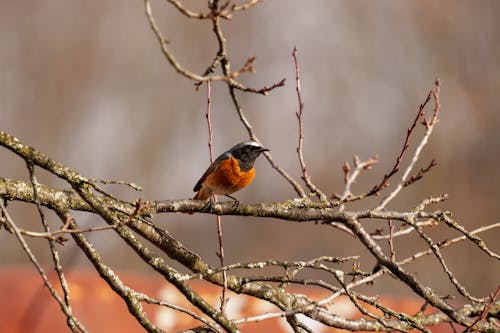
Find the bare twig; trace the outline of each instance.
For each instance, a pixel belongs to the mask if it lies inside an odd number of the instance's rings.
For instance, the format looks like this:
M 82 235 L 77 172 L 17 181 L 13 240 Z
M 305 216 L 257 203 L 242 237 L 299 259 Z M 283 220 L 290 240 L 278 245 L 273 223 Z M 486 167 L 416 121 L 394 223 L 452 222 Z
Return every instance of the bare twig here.
M 321 221 L 322 224 L 325 224 L 337 229 L 355 238 L 355 237 L 351 230 L 348 228 L 342 223 L 338 222 L 334 222 L 325 220 L 326 221 Z
M 415 254 L 401 261 L 397 262 L 398 265 L 402 265 L 407 264 L 423 256 L 428 255 L 432 253 L 432 249 L 428 249 L 423 251 L 415 253 Z M 437 243 L 437 246 L 441 248 L 446 247 L 450 245 L 467 239 L 467 236 L 463 235 L 452 239 L 451 240 L 447 240 Z M 480 227 L 468 233 L 471 235 L 475 235 L 475 234 L 483 232 L 497 228 L 500 228 L 500 222 L 494 224 Z M 415 229 L 414 226 L 410 228 Z
M 443 221 L 450 227 L 455 229 L 459 231 L 466 237 L 474 243 L 483 251 L 491 257 L 500 260 L 500 255 L 488 249 L 485 243 L 480 238 L 476 237 L 473 233 L 469 232 L 462 226 L 451 218 L 449 212 L 443 212 L 442 214 L 438 214 L 435 218 L 439 221 Z
M 419 320 L 422 316 L 418 319 L 416 319 L 416 316 L 410 316 L 406 314 L 401 312 L 397 312 L 385 306 L 380 302 L 377 301 L 378 297 L 368 297 L 362 294 L 351 292 L 353 296 L 373 306 L 382 311 L 385 317 L 393 317 L 403 322 L 408 326 L 419 330 L 426 333 L 431 333 L 431 330 L 425 328 L 421 320 Z M 402 327 L 394 327 L 399 330 L 400 328 L 405 329 Z
M 210 163 L 214 163 L 213 148 L 213 132 L 211 122 L 211 85 L 209 80 L 207 83 L 207 111 L 205 115 L 207 121 L 208 133 L 208 144 L 210 159 Z M 221 216 L 217 215 L 216 218 L 217 232 L 217 236 L 219 247 L 217 254 L 218 258 L 219 258 L 221 267 L 225 267 L 224 260 L 224 253 L 222 227 L 221 220 Z M 222 314 L 224 314 L 227 300 L 226 298 L 227 284 L 227 275 L 226 271 L 223 271 L 223 286 L 221 298 L 220 309 Z M 213 193 L 214 202 L 217 202 L 217 196 Z
M 231 12 L 243 11 L 247 10 L 261 2 L 265 1 L 263 0 L 248 0 L 248 1 L 240 5 L 233 5 L 231 8 Z
M 412 184 L 416 181 L 421 180 L 419 179 L 423 178 L 424 174 L 428 172 L 434 167 L 437 165 L 436 161 L 433 159 L 429 164 L 427 167 L 423 168 L 420 169 L 417 174 L 413 175 L 407 180 L 403 182 L 403 186 L 408 186 Z
M 298 143 L 297 151 L 302 172 L 303 175 L 302 178 L 307 186 L 311 191 L 313 193 L 319 196 L 320 200 L 323 202 L 328 202 L 327 196 L 313 184 L 308 173 L 306 165 L 304 160 L 303 153 L 303 114 L 304 104 L 302 100 L 301 94 L 300 73 L 300 68 L 298 59 L 297 54 L 297 50 L 295 46 L 292 53 L 295 65 L 296 89 L 299 106 L 299 110 L 296 114 L 298 121 L 299 136 Z
M 213 163 L 214 158 L 213 155 L 213 132 L 211 124 L 211 84 L 209 80 L 207 83 L 207 110 L 205 116 L 207 122 L 208 132 L 208 146 L 210 159 L 210 163 Z
M 370 196 L 378 193 L 389 185 L 389 181 L 392 176 L 399 171 L 403 158 L 409 147 L 410 138 L 413 133 L 416 126 L 419 120 L 424 116 L 425 112 L 424 110 L 426 106 L 431 99 L 433 94 L 433 89 L 428 94 L 423 104 L 420 105 L 419 110 L 414 121 L 410 127 L 408 128 L 406 136 L 404 141 L 403 146 L 399 154 L 393 167 L 389 173 L 385 174 L 381 182 L 373 187 L 365 196 Z
M 174 6 L 177 10 L 184 15 L 189 18 L 200 19 L 208 19 L 212 17 L 211 13 L 200 13 L 194 12 L 185 7 L 180 1 L 176 0 L 167 0 L 168 2 Z
M 407 218 L 407 223 L 414 227 L 416 231 L 420 236 L 420 237 L 426 241 L 429 247 L 435 255 L 449 279 L 456 288 L 459 293 L 472 301 L 477 302 L 484 302 L 484 299 L 479 299 L 472 296 L 467 292 L 466 288 L 462 286 L 453 274 L 449 269 L 439 249 L 439 246 L 428 236 L 423 232 L 422 228 L 415 223 L 411 218 Z
M 132 182 L 120 181 L 106 180 L 100 179 L 88 178 L 89 181 L 92 182 L 104 184 L 121 185 L 125 185 L 137 191 L 143 191 L 143 187 Z
M 421 152 L 426 144 L 435 126 L 439 122 L 440 101 L 439 103 L 440 84 L 440 80 L 436 79 L 434 89 L 430 91 L 425 101 L 421 106 L 413 124 L 408 130 L 404 145 L 393 169 L 389 174 L 385 175 L 383 180 L 379 187 L 382 188 L 386 186 L 389 179 L 392 175 L 398 171 L 403 157 L 409 146 L 409 139 L 419 119 L 424 116 L 424 109 L 431 97 L 434 99 L 434 112 L 430 121 L 424 118 L 423 124 L 426 128 L 426 131 L 415 151 L 412 159 L 403 174 L 399 183 L 391 193 L 383 199 L 379 205 L 374 209 L 378 210 L 383 209 L 399 192 L 403 188 L 406 181 L 415 164 L 418 160 Z
M 352 292 L 350 292 L 345 283 L 343 274 L 339 271 L 334 275 L 343 288 L 346 294 L 358 310 L 363 314 L 369 317 L 374 319 L 384 326 L 384 328 L 387 329 L 404 332 L 406 333 L 409 331 L 395 327 L 384 319 L 370 312 L 363 307 L 358 301 L 356 296 L 354 296 Z
M 340 201 L 339 211 L 343 211 L 345 207 L 344 203 L 350 201 L 362 199 L 365 196 L 354 196 L 351 191 L 351 187 L 355 182 L 361 171 L 366 170 L 370 170 L 377 162 L 378 164 L 378 159 L 374 156 L 365 161 L 361 161 L 357 155 L 354 155 L 354 170 L 350 169 L 352 168 L 346 160 L 342 168 L 344 172 L 345 187 L 344 191 L 340 196 L 336 195 L 334 196 Z
M 79 229 L 69 229 L 69 224 L 65 224 L 60 229 L 52 231 L 40 232 L 29 231 L 24 229 L 20 229 L 20 232 L 24 235 L 31 237 L 40 238 L 45 238 L 49 240 L 55 241 L 59 243 L 63 243 L 67 240 L 60 236 L 73 233 L 86 233 L 102 231 L 108 230 L 116 228 L 116 225 L 108 225 L 99 227 Z
M 395 255 L 394 242 L 394 225 L 392 220 L 388 220 L 389 230 L 389 237 L 388 241 L 390 249 L 391 260 L 395 261 L 396 259 Z
M 279 266 L 285 268 L 295 268 L 298 270 L 306 268 L 311 268 L 324 270 L 326 266 L 321 265 L 322 262 L 333 263 L 345 263 L 343 262 L 359 259 L 359 256 L 338 257 L 324 256 L 320 256 L 322 257 L 315 258 L 308 261 L 290 261 L 268 260 L 256 262 L 244 263 L 239 263 L 226 266 L 207 271 L 206 274 L 212 274 L 224 271 L 236 270 L 237 269 L 262 269 L 271 266 Z M 326 270 L 332 272 L 328 267 Z M 194 276 L 199 276 L 198 274 Z
M 500 286 L 498 286 L 495 293 L 490 294 L 490 299 L 488 303 L 484 306 L 484 309 L 478 318 L 469 326 L 462 333 L 466 333 L 472 330 L 475 325 L 481 321 L 485 319 L 490 309 L 495 302 L 496 298 L 500 295 Z
M 249 58 L 248 58 L 245 64 L 238 70 L 232 73 L 232 77 L 235 78 L 236 78 L 243 73 L 249 72 L 254 73 L 255 71 L 254 63 L 255 63 L 256 58 L 257 57 L 253 56 Z
M 153 298 L 144 293 L 138 292 L 129 288 L 129 292 L 131 292 L 138 301 L 141 301 L 149 304 L 153 304 L 166 307 L 174 310 L 180 312 L 184 313 L 190 316 L 196 320 L 199 321 L 209 327 L 216 332 L 223 332 L 220 326 L 208 320 L 194 312 L 186 308 L 171 303 L 164 300 Z
M 227 1 L 221 8 L 217 8 L 213 7 L 211 11 L 207 13 L 201 13 L 195 12 L 185 7 L 180 1 L 176 0 L 166 0 L 170 3 L 184 15 L 189 18 L 202 20 L 207 19 L 211 19 L 214 15 L 228 20 L 232 19 L 232 14 L 236 12 L 248 10 L 264 0 L 250 0 L 240 5 L 233 4 L 228 10 L 227 8 L 231 1 Z
M 392 233 L 392 236 L 393 239 L 400 236 L 409 234 L 414 231 L 416 229 L 410 226 L 397 231 Z M 431 219 L 429 219 L 421 222 L 417 222 L 417 225 L 422 226 L 430 226 L 432 227 L 437 225 L 438 224 L 435 220 Z M 391 235 L 389 234 L 376 234 L 378 235 L 373 235 L 372 238 L 376 240 L 381 240 L 390 239 Z
M 387 257 L 381 248 L 366 231 L 356 218 L 346 219 L 346 224 L 353 232 L 363 244 L 372 254 L 377 260 L 380 265 L 385 267 L 391 271 L 398 279 L 402 281 L 417 294 L 428 302 L 433 306 L 441 310 L 452 320 L 462 325 L 466 325 L 469 323 L 469 319 L 455 312 L 454 309 L 431 289 L 426 287 L 411 274 L 407 272 L 401 267 Z
M 216 81 L 225 81 L 227 78 L 220 76 L 201 76 L 190 71 L 181 66 L 170 50 L 168 46 L 168 40 L 164 37 L 157 24 L 152 12 L 150 0 L 145 0 L 145 9 L 146 15 L 149 21 L 151 28 L 156 36 L 160 44 L 162 52 L 165 56 L 173 68 L 180 74 L 187 78 L 194 80 L 198 82 L 204 82 L 209 80 Z
M 437 197 L 431 197 L 433 196 L 424 199 L 412 210 L 417 213 L 421 212 L 425 212 L 424 211 L 428 205 L 432 204 L 436 204 L 444 201 L 448 199 L 448 194 L 445 193 Z M 431 216 L 437 220 L 436 216 Z

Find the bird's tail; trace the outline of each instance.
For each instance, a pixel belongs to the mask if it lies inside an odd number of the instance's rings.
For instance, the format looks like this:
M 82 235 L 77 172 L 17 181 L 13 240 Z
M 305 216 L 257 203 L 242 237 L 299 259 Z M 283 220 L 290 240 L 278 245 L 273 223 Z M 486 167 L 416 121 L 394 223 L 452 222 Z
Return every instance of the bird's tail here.
M 213 192 L 205 187 L 202 187 L 193 198 L 195 200 L 203 200 L 205 201 L 209 199 Z
M 212 192 L 211 190 L 204 187 L 202 187 L 197 193 L 194 197 L 193 200 L 200 200 L 205 201 L 209 199 L 212 194 Z M 186 213 L 191 215 L 195 213 L 193 212 L 189 211 L 191 212 L 186 212 Z

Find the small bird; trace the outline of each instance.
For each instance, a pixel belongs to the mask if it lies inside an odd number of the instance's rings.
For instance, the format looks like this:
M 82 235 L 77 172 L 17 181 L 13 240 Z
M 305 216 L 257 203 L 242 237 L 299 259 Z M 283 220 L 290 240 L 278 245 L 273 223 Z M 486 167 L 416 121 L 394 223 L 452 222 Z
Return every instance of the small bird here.
M 221 155 L 210 165 L 193 189 L 197 193 L 193 199 L 196 200 L 207 200 L 211 198 L 212 194 L 225 195 L 238 202 L 231 194 L 249 185 L 255 176 L 255 172 L 254 163 L 258 156 L 262 153 L 269 150 L 263 147 L 255 141 L 245 141 L 236 145 Z

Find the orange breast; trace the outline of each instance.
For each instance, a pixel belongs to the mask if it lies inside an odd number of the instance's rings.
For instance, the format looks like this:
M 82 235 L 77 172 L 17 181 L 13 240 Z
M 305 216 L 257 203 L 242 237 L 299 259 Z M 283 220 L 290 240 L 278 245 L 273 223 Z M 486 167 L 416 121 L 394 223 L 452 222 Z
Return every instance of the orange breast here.
M 204 185 L 208 187 L 216 194 L 224 195 L 225 194 L 231 194 L 249 185 L 255 176 L 255 168 L 253 167 L 246 172 L 240 169 L 237 160 L 231 157 L 220 164 L 215 171 L 210 174 L 205 180 Z

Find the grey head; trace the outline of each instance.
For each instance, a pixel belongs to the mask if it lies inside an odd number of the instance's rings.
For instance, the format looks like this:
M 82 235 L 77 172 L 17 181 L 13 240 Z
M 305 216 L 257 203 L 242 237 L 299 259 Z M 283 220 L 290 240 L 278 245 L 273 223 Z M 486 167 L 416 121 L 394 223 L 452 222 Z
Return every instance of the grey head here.
M 258 143 L 252 140 L 248 140 L 250 141 L 245 141 L 240 143 L 236 145 L 226 152 L 228 154 L 238 160 L 240 168 L 244 171 L 247 171 L 253 167 L 255 161 L 260 154 L 264 152 L 270 150 L 263 147 Z

